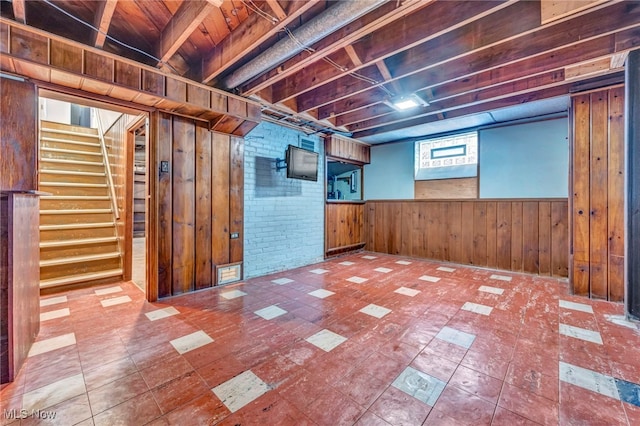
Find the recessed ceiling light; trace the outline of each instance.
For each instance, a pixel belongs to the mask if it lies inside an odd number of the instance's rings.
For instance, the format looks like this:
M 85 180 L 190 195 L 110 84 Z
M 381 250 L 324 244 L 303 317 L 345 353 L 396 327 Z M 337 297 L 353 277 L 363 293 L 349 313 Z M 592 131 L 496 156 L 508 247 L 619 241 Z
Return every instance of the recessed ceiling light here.
M 390 99 L 387 103 L 394 108 L 399 111 L 403 111 L 421 106 L 428 106 L 428 103 L 415 94 L 408 95 L 403 95 L 394 97 Z

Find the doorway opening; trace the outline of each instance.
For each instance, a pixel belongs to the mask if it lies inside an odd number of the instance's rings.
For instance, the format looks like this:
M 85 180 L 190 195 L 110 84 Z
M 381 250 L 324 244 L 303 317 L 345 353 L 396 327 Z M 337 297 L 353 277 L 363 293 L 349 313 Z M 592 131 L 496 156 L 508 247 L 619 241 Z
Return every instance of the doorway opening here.
M 133 172 L 132 170 L 133 198 L 132 202 L 133 208 L 132 255 L 132 274 L 131 279 L 141 290 L 145 291 L 146 285 L 146 250 L 147 246 L 146 242 L 147 232 L 149 189 L 147 173 L 147 119 L 142 122 L 138 122 L 131 128 L 129 138 L 133 143 Z
M 45 89 L 39 89 L 39 190 L 43 192 L 40 204 L 40 292 L 57 291 L 64 288 L 114 282 L 131 279 L 131 266 L 133 227 L 133 173 L 135 142 L 128 136 L 137 129 L 145 129 L 149 114 L 141 111 Z M 146 160 L 147 132 L 142 130 L 140 144 L 143 177 L 146 182 Z M 146 293 L 146 278 L 143 265 L 143 276 L 139 287 Z M 146 230 L 146 208 L 142 208 L 142 226 Z M 141 251 L 146 252 L 144 243 Z

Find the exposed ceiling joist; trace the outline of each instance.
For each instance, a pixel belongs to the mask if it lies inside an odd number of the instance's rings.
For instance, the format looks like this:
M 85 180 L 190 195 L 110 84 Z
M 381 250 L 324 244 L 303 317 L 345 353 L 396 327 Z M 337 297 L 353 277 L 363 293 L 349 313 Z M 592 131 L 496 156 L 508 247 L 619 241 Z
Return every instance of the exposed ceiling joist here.
M 276 102 L 306 92 L 305 98 L 315 97 L 318 91 L 324 91 L 322 86 L 338 80 L 342 84 L 352 80 L 353 76 L 346 75 L 355 72 L 365 74 L 362 70 L 367 67 L 378 67 L 377 63 L 384 59 L 405 51 L 412 52 L 430 40 L 437 39 L 456 30 L 459 32 L 468 31 L 469 23 L 480 20 L 487 15 L 502 10 L 512 2 L 436 2 L 426 7 L 407 15 L 403 19 L 380 28 L 352 45 L 363 64 L 346 72 L 334 69 L 322 61 L 318 61 L 273 85 L 272 101 Z M 539 18 L 535 19 L 536 3 L 526 2 L 517 8 L 530 14 L 528 26 L 539 24 Z M 361 86 L 371 87 L 370 83 L 362 81 Z M 446 45 L 443 49 L 447 53 L 452 47 Z M 459 48 L 466 47 L 469 42 L 465 41 Z M 328 76 L 321 81 L 317 76 Z M 300 106 L 306 111 L 305 101 Z M 378 83 L 389 80 L 381 78 Z M 437 20 L 433 21 L 432 16 L 438 16 Z M 325 104 L 324 100 L 315 106 Z
M 101 49 L 104 45 L 109 28 L 118 0 L 105 0 L 100 2 L 95 18 L 95 22 L 94 25 L 98 30 L 95 35 L 94 46 Z
M 314 52 L 310 53 L 305 51 L 298 54 L 289 59 L 276 69 L 270 70 L 242 86 L 240 92 L 248 96 L 255 94 L 269 87 L 295 73 L 304 70 L 309 64 L 317 61 L 342 49 L 374 31 L 401 18 L 406 14 L 411 13 L 428 5 L 435 0 L 409 0 L 401 4 L 396 2 L 388 2 L 364 16 L 357 21 L 345 26 L 324 38 L 313 46 Z
M 286 18 L 276 23 L 270 21 L 258 13 L 252 13 L 231 35 L 227 37 L 208 54 L 202 60 L 202 80 L 206 83 L 214 79 L 229 69 L 250 52 L 279 31 L 292 23 L 304 13 L 318 4 L 320 0 L 312 0 L 308 1 L 289 1 L 285 12 Z
M 353 64 L 353 65 L 357 67 L 362 65 L 362 61 L 355 50 L 352 45 L 346 45 L 344 49 Z
M 452 60 L 445 60 L 431 64 L 419 61 L 428 66 L 421 71 L 403 76 L 396 76 L 406 91 L 414 92 L 431 87 L 436 98 L 448 91 L 453 95 L 450 88 L 440 94 L 438 86 L 456 80 L 463 81 L 457 92 L 462 93 L 468 90 L 476 90 L 468 86 L 468 81 L 483 85 L 504 82 L 537 72 L 548 71 L 578 62 L 580 58 L 591 57 L 596 58 L 613 53 L 614 49 L 624 49 L 637 42 L 640 35 L 640 18 L 638 14 L 637 6 L 619 4 L 610 6 L 604 14 L 606 18 L 595 20 L 583 16 L 575 17 L 563 25 L 549 26 L 512 37 L 501 43 L 495 43 L 484 49 L 473 50 Z M 356 87 L 349 88 L 349 96 L 344 96 L 344 100 L 352 100 L 354 93 L 360 92 L 364 101 L 366 93 L 370 93 L 369 105 L 373 105 L 384 99 L 379 92 L 373 92 L 370 85 L 359 83 L 353 83 Z M 301 110 L 307 107 L 318 108 L 318 117 L 321 119 L 331 115 L 331 110 L 318 105 L 306 104 L 304 100 L 305 95 L 297 98 Z M 336 109 L 344 112 L 348 107 L 335 100 L 342 97 L 338 89 L 333 97 L 327 98 Z M 573 28 L 578 27 L 584 30 L 579 34 L 567 34 L 566 26 Z M 382 117 L 374 119 L 381 128 L 387 124 Z M 633 25 L 637 26 L 619 32 L 620 25 Z M 606 35 L 597 38 L 583 38 L 585 34 L 594 37 L 601 32 Z M 336 119 L 336 126 L 352 119 L 348 117 L 344 120 Z M 324 90 L 331 91 L 340 84 L 333 87 L 322 86 Z M 364 104 L 358 104 L 361 109 L 368 106 Z M 347 78 L 338 80 L 347 84 Z M 436 53 L 434 60 L 438 60 Z
M 26 23 L 26 17 L 25 0 L 13 0 L 12 3 L 13 12 L 15 20 L 21 23 Z
M 214 8 L 222 6 L 222 0 L 193 0 L 183 2 L 179 8 L 163 30 L 160 38 L 157 55 L 161 64 L 168 61 Z
M 286 19 L 287 15 L 287 14 L 280 4 L 279 4 L 277 0 L 266 0 L 267 5 L 269 6 L 279 21 L 282 21 Z
M 532 92 L 524 96 L 521 94 L 492 101 L 468 106 L 443 113 L 439 112 L 435 112 L 429 115 L 424 115 L 404 121 L 393 123 L 378 129 L 369 129 L 362 131 L 354 132 L 352 137 L 357 139 L 372 135 L 379 133 L 389 132 L 406 128 L 435 122 L 440 120 L 465 116 L 507 107 L 529 102 L 551 98 L 568 94 L 571 88 L 571 83 Z

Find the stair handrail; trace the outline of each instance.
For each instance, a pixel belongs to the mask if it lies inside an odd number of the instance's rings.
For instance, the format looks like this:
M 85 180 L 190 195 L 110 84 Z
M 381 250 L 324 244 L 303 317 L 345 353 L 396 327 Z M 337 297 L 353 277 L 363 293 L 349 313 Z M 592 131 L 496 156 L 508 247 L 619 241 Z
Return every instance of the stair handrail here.
M 110 192 L 110 196 L 116 220 L 120 219 L 118 208 L 117 200 L 109 158 L 105 140 L 104 135 L 102 124 L 100 116 L 99 109 L 91 108 L 95 115 L 98 129 L 98 134 L 101 146 L 108 182 Z

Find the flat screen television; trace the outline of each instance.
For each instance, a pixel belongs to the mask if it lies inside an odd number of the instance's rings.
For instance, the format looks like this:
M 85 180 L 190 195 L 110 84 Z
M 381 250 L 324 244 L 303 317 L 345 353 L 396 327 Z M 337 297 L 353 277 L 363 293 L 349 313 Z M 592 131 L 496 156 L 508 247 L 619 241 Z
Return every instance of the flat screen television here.
M 318 153 L 304 149 L 291 145 L 289 145 L 286 152 L 287 178 L 302 179 L 302 180 L 317 181 L 318 169 Z

